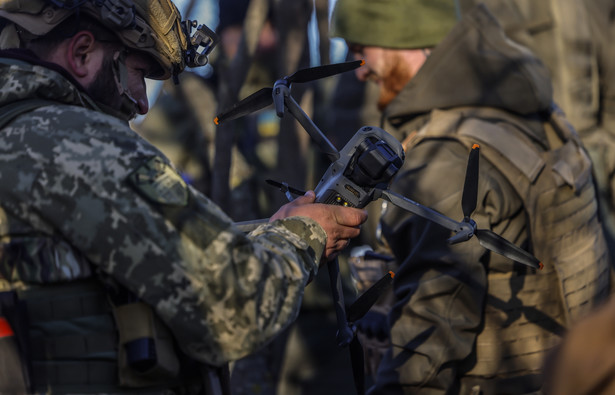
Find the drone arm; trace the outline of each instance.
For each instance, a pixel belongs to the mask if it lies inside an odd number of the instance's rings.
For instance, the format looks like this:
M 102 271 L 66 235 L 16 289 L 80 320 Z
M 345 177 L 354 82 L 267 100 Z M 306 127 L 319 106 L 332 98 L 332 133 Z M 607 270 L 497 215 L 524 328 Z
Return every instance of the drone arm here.
M 463 229 L 462 225 L 458 222 L 428 207 L 422 205 L 414 201 L 388 190 L 378 189 L 376 192 L 375 198 L 380 197 L 403 209 L 440 225 L 452 231 L 457 232 Z
M 337 150 L 315 124 L 305 113 L 290 94 L 284 96 L 285 98 L 285 104 L 288 110 L 308 133 L 321 150 L 327 155 L 332 162 L 336 161 L 341 156 Z

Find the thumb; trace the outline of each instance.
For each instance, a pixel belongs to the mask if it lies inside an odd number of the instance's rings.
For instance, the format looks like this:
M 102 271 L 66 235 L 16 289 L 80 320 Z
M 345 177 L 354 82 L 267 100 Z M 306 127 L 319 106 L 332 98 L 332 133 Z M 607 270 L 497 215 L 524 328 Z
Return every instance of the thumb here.
M 315 201 L 316 195 L 315 197 L 315 192 L 312 190 L 308 190 L 304 195 L 304 197 L 310 198 L 312 202 Z
M 311 190 L 309 190 L 302 196 L 297 198 L 292 202 L 299 204 L 310 204 L 315 202 L 315 192 Z

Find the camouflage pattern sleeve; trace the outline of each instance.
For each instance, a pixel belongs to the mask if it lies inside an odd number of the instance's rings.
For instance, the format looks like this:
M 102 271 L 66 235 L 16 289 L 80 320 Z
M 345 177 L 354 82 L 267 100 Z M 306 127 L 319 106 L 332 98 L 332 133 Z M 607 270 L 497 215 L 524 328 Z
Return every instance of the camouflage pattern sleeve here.
M 139 292 L 139 296 L 154 305 L 161 316 L 175 332 L 181 346 L 188 355 L 215 365 L 237 359 L 257 350 L 292 322 L 297 316 L 305 286 L 309 278 L 315 274 L 324 248 L 325 234 L 321 227 L 308 218 L 290 218 L 261 226 L 246 236 L 233 227 L 230 219 L 206 198 L 185 185 L 171 168 L 165 165 L 165 175 L 158 174 L 157 179 L 173 174 L 176 185 L 182 185 L 188 193 L 187 205 L 178 206 L 168 202 L 153 202 L 151 196 L 157 194 L 150 192 L 144 193 L 143 189 L 152 188 L 151 183 L 146 186 L 134 184 L 135 189 L 148 200 L 145 210 L 153 203 L 164 220 L 161 224 L 170 225 L 174 234 L 166 236 L 178 236 L 178 240 L 170 245 L 171 249 L 179 248 L 181 264 L 166 268 L 171 279 L 159 289 L 159 284 L 152 284 L 154 292 L 166 289 L 166 294 L 149 301 L 145 292 Z M 150 275 L 149 262 L 143 262 L 144 278 Z M 164 255 L 175 255 L 172 250 Z M 165 184 L 165 191 L 171 187 Z M 134 175 L 128 178 L 134 181 Z
M 4 186 L 2 208 L 43 233 L 52 233 L 72 246 L 99 270 L 110 275 L 142 300 L 150 304 L 168 325 L 184 352 L 197 360 L 216 365 L 245 356 L 264 345 L 296 318 L 308 279 L 315 274 L 324 249 L 326 235 L 320 226 L 308 218 L 293 217 L 264 225 L 247 235 L 238 230 L 224 213 L 208 199 L 185 184 L 163 155 L 117 119 L 75 106 L 50 106 L 33 111 L 31 116 L 18 120 L 5 130 L 0 140 L 4 162 L 0 180 Z

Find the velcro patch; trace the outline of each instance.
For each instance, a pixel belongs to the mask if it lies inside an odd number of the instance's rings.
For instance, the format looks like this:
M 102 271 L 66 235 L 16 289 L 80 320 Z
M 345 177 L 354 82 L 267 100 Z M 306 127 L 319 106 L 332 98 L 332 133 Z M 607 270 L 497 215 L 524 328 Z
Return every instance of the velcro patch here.
M 188 202 L 188 188 L 185 182 L 177 172 L 168 164 L 159 157 L 152 157 L 132 173 L 129 177 L 130 182 L 135 186 L 138 191 L 151 201 L 167 205 L 186 206 Z

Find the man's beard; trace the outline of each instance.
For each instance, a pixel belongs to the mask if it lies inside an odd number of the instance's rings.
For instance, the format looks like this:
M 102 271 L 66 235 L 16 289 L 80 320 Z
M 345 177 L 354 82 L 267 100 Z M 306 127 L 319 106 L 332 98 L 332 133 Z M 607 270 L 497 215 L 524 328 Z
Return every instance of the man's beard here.
M 395 59 L 395 61 L 391 68 L 387 70 L 383 76 L 381 77 L 382 81 L 380 88 L 380 94 L 378 102 L 378 107 L 382 112 L 388 105 L 401 91 L 404 87 L 412 78 L 411 72 L 406 63 L 399 59 Z
M 125 106 L 124 102 L 128 100 L 123 98 L 118 89 L 113 69 L 113 58 L 110 56 L 104 58 L 102 66 L 92 83 L 87 88 L 87 92 L 93 100 L 104 107 L 112 110 L 128 120 L 135 118 L 137 111 L 136 106 Z

